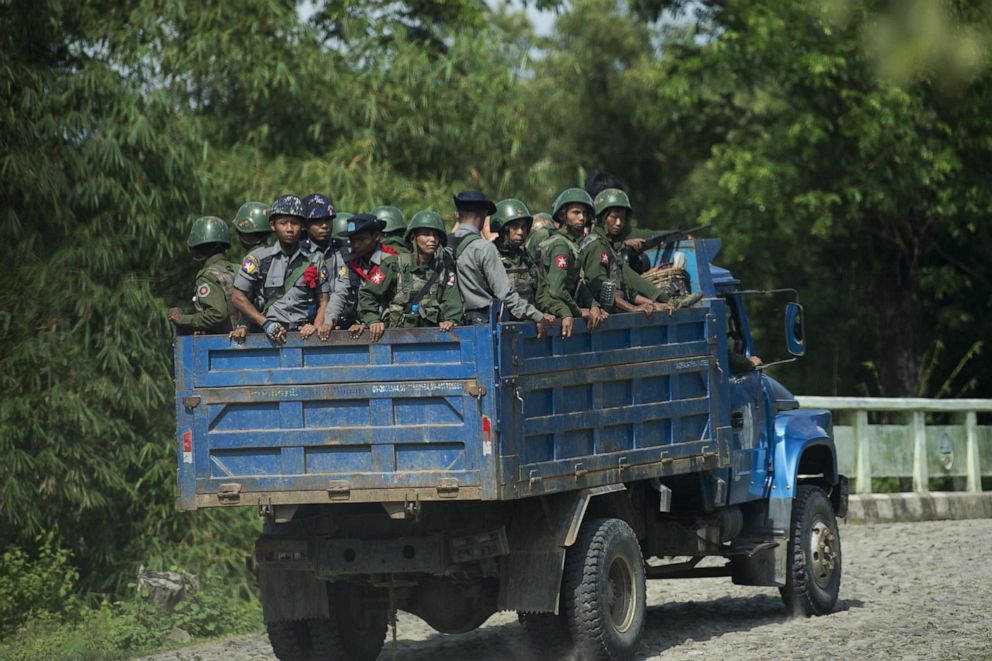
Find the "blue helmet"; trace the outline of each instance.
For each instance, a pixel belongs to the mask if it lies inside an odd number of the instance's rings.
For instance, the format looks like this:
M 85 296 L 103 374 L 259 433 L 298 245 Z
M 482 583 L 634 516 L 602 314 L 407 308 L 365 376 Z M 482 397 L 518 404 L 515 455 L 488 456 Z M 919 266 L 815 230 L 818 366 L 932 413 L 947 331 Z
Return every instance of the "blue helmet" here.
M 307 221 L 311 221 L 328 218 L 333 219 L 336 215 L 333 203 L 329 198 L 318 193 L 314 193 L 303 198 L 304 216 Z

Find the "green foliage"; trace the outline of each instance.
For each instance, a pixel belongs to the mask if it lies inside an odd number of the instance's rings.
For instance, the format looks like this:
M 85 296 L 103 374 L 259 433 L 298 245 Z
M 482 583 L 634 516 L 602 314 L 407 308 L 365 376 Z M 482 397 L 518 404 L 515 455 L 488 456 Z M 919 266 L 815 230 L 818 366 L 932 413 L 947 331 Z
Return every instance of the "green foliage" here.
M 18 547 L 7 547 L 0 558 L 0 640 L 5 637 L 27 620 L 51 614 L 63 614 L 71 617 L 81 606 L 76 590 L 79 574 L 71 562 L 71 554 L 57 544 L 52 533 L 38 537 L 39 550 L 37 556 L 33 559 Z

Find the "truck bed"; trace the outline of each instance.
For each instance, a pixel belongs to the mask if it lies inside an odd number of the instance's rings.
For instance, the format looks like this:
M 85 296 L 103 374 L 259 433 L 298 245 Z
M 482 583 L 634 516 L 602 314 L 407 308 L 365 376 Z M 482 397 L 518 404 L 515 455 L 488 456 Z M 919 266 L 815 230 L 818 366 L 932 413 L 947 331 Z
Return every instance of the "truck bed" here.
M 589 334 L 579 319 L 572 339 L 536 338 L 532 323 L 507 323 L 460 327 L 446 334 L 434 329 L 393 329 L 376 345 L 335 331 L 330 341 L 300 340 L 296 333 L 281 347 L 257 333 L 239 346 L 220 336 L 181 336 L 175 342 L 180 510 L 219 506 L 447 500 L 505 500 L 729 466 L 729 405 L 718 398 L 720 380 L 726 377 L 717 356 L 726 355 L 723 300 L 708 297 L 700 306 L 668 315 L 613 314 L 603 329 Z

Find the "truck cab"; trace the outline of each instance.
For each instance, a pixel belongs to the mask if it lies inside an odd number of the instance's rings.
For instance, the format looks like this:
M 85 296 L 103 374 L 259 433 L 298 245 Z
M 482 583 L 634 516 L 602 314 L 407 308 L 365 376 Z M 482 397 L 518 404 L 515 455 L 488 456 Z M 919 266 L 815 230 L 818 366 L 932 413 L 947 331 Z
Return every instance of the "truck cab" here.
M 238 346 L 219 336 L 176 337 L 177 430 L 180 508 L 254 507 L 266 520 L 255 550 L 266 626 L 277 657 L 375 659 L 382 648 L 390 616 L 397 609 L 415 614 L 442 633 L 470 632 L 498 610 L 515 610 L 545 655 L 622 660 L 634 654 L 644 621 L 647 578 L 729 577 L 734 583 L 778 588 L 790 613 L 824 616 L 835 607 L 842 575 L 837 518 L 846 514 L 847 480 L 837 472 L 829 411 L 800 409 L 792 395 L 750 358 L 756 355 L 746 308 L 749 293 L 729 272 L 715 265 L 719 240 L 698 240 L 664 248 L 653 259 L 666 262 L 676 248 L 684 254 L 690 287 L 705 294 L 700 304 L 668 315 L 614 314 L 593 334 L 577 319 L 573 338 L 536 337 L 532 324 L 500 321 L 453 329 L 391 329 L 377 344 L 336 331 L 327 343 L 293 337 L 280 346 L 257 334 Z M 793 358 L 805 352 L 801 307 L 792 299 L 784 308 L 785 340 Z M 698 566 L 708 555 L 725 559 L 720 566 Z

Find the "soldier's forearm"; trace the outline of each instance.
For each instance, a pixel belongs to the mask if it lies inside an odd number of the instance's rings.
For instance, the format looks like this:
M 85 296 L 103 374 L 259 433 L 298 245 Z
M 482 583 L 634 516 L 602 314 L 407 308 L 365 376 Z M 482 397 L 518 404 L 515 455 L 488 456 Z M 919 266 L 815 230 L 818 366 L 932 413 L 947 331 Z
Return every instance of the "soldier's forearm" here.
M 263 326 L 266 320 L 265 316 L 261 312 L 257 310 L 244 293 L 240 290 L 234 289 L 232 295 L 232 302 L 235 308 L 248 320 L 259 326 Z

